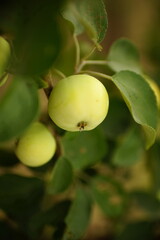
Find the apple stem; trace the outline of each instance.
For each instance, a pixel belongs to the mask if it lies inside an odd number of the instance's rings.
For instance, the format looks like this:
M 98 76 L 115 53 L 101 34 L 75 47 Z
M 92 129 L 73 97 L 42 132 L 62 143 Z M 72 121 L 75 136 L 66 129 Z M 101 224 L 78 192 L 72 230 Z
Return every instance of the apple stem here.
M 81 61 L 83 62 L 84 61 L 92 55 L 96 49 L 95 45 L 92 50 L 85 56 L 83 57 Z
M 53 71 L 59 76 L 63 79 L 64 78 L 66 78 L 65 74 L 58 69 L 54 68 Z
M 107 65 L 107 61 L 105 60 L 83 60 L 77 69 L 77 72 L 79 72 L 85 67 L 83 66 L 90 65 Z
M 78 40 L 76 35 L 74 33 L 73 37 L 76 49 L 76 58 L 75 69 L 77 69 L 78 64 L 79 66 L 80 60 L 80 48 Z
M 82 71 L 79 73 L 86 73 L 100 77 L 105 78 L 105 79 L 113 81 L 113 78 L 110 76 L 109 75 L 98 72 L 87 70 L 86 71 Z

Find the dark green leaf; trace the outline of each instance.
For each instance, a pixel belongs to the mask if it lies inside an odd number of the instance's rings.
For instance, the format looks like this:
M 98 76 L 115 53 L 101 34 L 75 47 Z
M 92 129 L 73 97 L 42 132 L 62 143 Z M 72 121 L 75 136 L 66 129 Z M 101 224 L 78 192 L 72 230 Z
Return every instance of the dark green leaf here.
M 154 143 L 156 135 L 157 122 L 158 118 L 158 112 L 156 100 L 155 96 L 149 85 L 142 76 L 130 71 L 121 71 L 113 76 L 113 81 L 120 91 L 133 117 L 135 121 L 143 127 L 144 132 L 146 136 L 146 148 L 148 148 Z
M 98 45 L 98 43 L 102 42 L 105 36 L 107 28 L 107 15 L 106 13 L 105 6 L 102 0 L 93 0 L 95 1 L 89 0 L 84 0 L 78 1 L 80 0 L 75 0 L 75 3 L 70 4 L 68 8 L 63 14 L 65 18 L 72 22 L 75 28 L 75 34 L 79 34 L 83 32 L 84 29 L 94 43 Z
M 131 223 L 127 225 L 119 236 L 117 236 L 116 240 L 148 240 L 152 240 L 154 239 L 153 228 L 153 224 L 149 222 L 145 221 L 143 222 L 137 222 Z
M 98 176 L 94 178 L 92 182 L 91 188 L 93 195 L 94 198 L 97 203 L 102 210 L 104 214 L 108 217 L 116 217 L 123 213 L 125 202 L 126 201 L 124 191 L 120 184 L 110 178 L 103 176 Z
M 151 148 L 149 153 L 150 159 L 150 168 L 152 172 L 153 180 L 154 185 L 153 183 L 154 190 L 156 193 L 158 198 L 160 199 L 160 173 L 159 175 L 160 171 L 160 139 L 158 142 L 158 139 L 152 148 Z
M 65 230 L 65 226 L 66 228 L 65 223 L 63 223 L 59 224 L 59 225 L 56 229 L 53 234 L 53 238 L 51 239 L 56 240 L 62 240 Z
M 77 47 L 75 44 L 75 40 L 73 36 L 74 29 L 71 23 L 65 19 L 62 19 L 61 22 L 61 26 L 63 30 L 63 37 L 65 40 L 62 46 L 61 47 L 61 51 L 56 60 L 53 66 L 53 68 L 51 68 L 49 72 L 50 76 L 54 79 L 57 72 L 54 70 L 56 69 L 60 70 L 62 72 L 67 76 L 68 76 L 72 75 L 75 70 L 76 55 Z M 66 62 L 66 58 L 67 56 L 67 60 Z
M 66 240 L 76 240 L 81 239 L 81 238 L 86 230 L 89 223 L 90 216 L 91 212 L 91 200 L 90 196 L 88 192 L 81 188 L 77 188 L 75 199 L 74 199 L 68 214 L 65 221 L 67 226 L 67 229 L 63 239 Z
M 103 131 L 107 138 L 113 139 L 114 140 L 126 131 L 129 126 L 131 122 L 131 117 L 129 113 L 128 109 L 125 104 L 123 100 L 118 98 L 111 98 L 110 96 L 109 109 L 107 116 L 100 126 L 103 130 Z
M 47 1 L 41 0 L 34 0 L 36 1 L 28 0 L 29 1 L 23 0 L 4 0 L 6 1 L 1 1 L 0 16 L 0 33 L 5 35 L 6 33 L 10 35 L 15 37 L 27 26 L 28 26 L 29 22 L 30 22 L 34 21 L 34 17 L 36 17 L 37 13 L 41 14 L 42 13 L 44 8 L 48 7 L 50 10 L 48 13 L 49 15 L 50 11 L 52 11 L 53 17 L 54 18 L 60 11 L 66 1 L 67 0 L 58 0 L 60 1 L 55 0 L 49 1 L 51 0 L 45 0 Z M 45 21 L 45 16 L 42 16 L 44 21 Z
M 22 224 L 27 221 L 28 217 L 29 217 L 35 212 L 36 212 L 43 195 L 44 190 L 44 186 L 43 182 L 39 179 L 34 177 L 26 177 L 18 175 L 11 174 L 8 174 L 0 176 L 0 208 L 7 212 L 12 218 L 18 220 Z
M 45 72 L 50 68 L 60 52 L 62 36 L 60 22 L 59 23 L 60 16 L 58 16 L 59 9 L 56 9 L 56 5 L 59 5 L 59 3 L 55 5 L 53 1 L 47 0 L 49 1 L 41 1 L 37 3 L 38 4 L 29 1 L 19 4 L 17 11 L 21 11 L 17 13 L 18 16 L 14 26 L 13 25 L 14 36 L 12 44 L 13 52 L 12 56 L 9 70 L 13 73 L 19 74 L 34 75 L 39 75 Z M 16 11 L 12 13 L 16 15 Z
M 127 39 L 124 38 L 116 40 L 111 47 L 107 58 L 108 64 L 112 69 L 116 72 L 123 70 L 128 70 L 133 71 L 137 73 L 141 73 L 140 60 L 139 54 L 137 49 L 132 42 Z
M 37 115 L 39 107 L 38 97 L 37 90 L 36 86 L 29 81 L 33 79 L 31 79 L 19 77 L 14 77 L 10 86 L 7 92 L 3 98 L 1 99 L 0 106 L 0 141 L 5 141 L 17 136 L 34 120 Z
M 101 160 L 105 155 L 107 151 L 107 145 L 104 137 L 100 130 L 100 129 L 97 128 L 91 131 L 77 132 L 76 133 L 68 132 L 62 138 L 62 143 L 64 151 L 64 156 L 68 159 L 75 169 L 80 169 L 94 164 Z
M 120 166 L 130 166 L 141 160 L 142 156 L 144 152 L 143 145 L 143 141 L 142 143 L 141 137 L 137 128 L 132 128 L 124 135 L 122 140 L 118 145 L 114 152 L 112 160 L 115 165 Z
M 146 192 L 135 191 L 130 194 L 131 198 L 138 206 L 146 211 L 151 214 L 152 214 L 152 218 L 154 216 L 156 217 L 160 215 L 160 202 L 152 193 Z
M 0 166 L 8 167 L 13 166 L 18 163 L 19 163 L 19 161 L 13 152 L 2 149 L 0 149 Z
M 72 167 L 70 163 L 66 158 L 62 157 L 60 157 L 57 161 L 54 168 L 53 169 L 52 176 L 48 186 L 48 192 L 51 194 L 56 194 L 65 191 L 71 183 L 72 182 L 73 174 Z
M 32 237 L 35 236 L 35 237 L 39 234 L 40 234 L 42 229 L 47 225 L 49 225 L 53 226 L 57 228 L 63 223 L 66 216 L 68 212 L 70 205 L 70 201 L 66 200 L 64 201 L 60 201 L 56 204 L 51 207 L 45 211 L 40 211 L 34 215 L 32 217 L 29 222 L 29 226 L 28 230 Z

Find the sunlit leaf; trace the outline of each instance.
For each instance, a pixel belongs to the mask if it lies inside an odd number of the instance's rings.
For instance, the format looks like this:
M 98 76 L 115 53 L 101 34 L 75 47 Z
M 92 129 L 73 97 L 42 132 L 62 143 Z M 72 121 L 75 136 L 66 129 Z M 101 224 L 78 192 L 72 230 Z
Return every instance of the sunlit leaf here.
M 158 112 L 155 95 L 154 94 L 149 85 L 142 76 L 130 71 L 120 71 L 120 72 L 114 75 L 113 76 L 113 81 L 120 91 L 133 117 L 136 122 L 142 126 L 146 137 L 146 148 L 148 148 L 154 143 L 156 135 L 157 122 L 158 118 Z
M 121 38 L 114 42 L 109 51 L 107 59 L 108 62 L 107 62 L 110 67 L 116 72 L 123 70 L 128 70 L 133 71 L 137 73 L 141 73 L 140 60 L 139 53 L 136 47 L 130 40 L 123 38 Z
M 95 1 L 89 0 L 84 0 L 78 1 L 80 0 L 75 0 L 73 4 L 73 1 L 64 12 L 63 15 L 65 18 L 72 22 L 75 28 L 75 34 L 79 34 L 83 32 L 84 29 L 94 43 L 98 46 L 98 43 L 101 43 L 105 36 L 107 28 L 107 16 L 105 8 L 105 6 L 102 0 L 93 0 Z

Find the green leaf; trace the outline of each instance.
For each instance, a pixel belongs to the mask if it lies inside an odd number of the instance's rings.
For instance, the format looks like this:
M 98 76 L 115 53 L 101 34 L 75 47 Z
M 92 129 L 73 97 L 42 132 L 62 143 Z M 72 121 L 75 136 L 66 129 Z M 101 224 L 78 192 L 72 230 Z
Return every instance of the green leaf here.
M 152 218 L 155 217 L 155 218 L 160 215 L 160 203 L 159 199 L 157 199 L 155 195 L 152 194 L 154 193 L 143 192 L 137 191 L 133 191 L 135 192 L 131 192 L 130 196 L 132 200 L 133 200 L 136 205 L 142 209 L 144 209 L 148 213 L 152 214 Z
M 102 210 L 104 214 L 108 217 L 115 217 L 119 216 L 123 213 L 126 199 L 125 200 L 125 196 L 124 191 L 119 183 L 110 178 L 105 176 L 100 175 L 93 178 L 93 179 L 91 183 L 91 188 L 93 195 L 94 199 Z
M 19 221 L 23 224 L 23 222 L 27 221 L 28 217 L 32 216 L 32 214 L 36 212 L 42 198 L 44 191 L 44 186 L 43 181 L 37 178 L 33 177 L 26 177 L 18 175 L 10 174 L 7 174 L 0 176 L 0 208 L 7 212 L 10 215 Z
M 114 77 L 113 78 L 113 82 L 117 87 L 120 91 L 133 117 L 136 122 L 142 126 L 146 137 L 146 148 L 148 148 L 154 143 L 156 135 L 157 122 L 158 118 L 158 112 L 156 100 L 155 96 L 149 85 L 142 76 L 130 71 L 122 71 L 112 76 Z
M 39 212 L 32 216 L 29 222 L 29 224 L 28 231 L 32 238 L 35 237 L 35 239 L 38 239 L 37 235 L 41 234 L 42 229 L 47 225 L 49 225 L 59 228 L 64 221 L 65 217 L 66 217 L 70 206 L 70 201 L 68 200 L 64 200 L 66 201 L 60 201 L 51 207 L 44 211 L 44 210 L 39 211 Z M 62 227 L 61 230 L 62 232 Z
M 143 141 L 142 143 L 141 137 L 137 128 L 131 128 L 123 137 L 123 138 L 115 150 L 113 156 L 112 161 L 115 165 L 124 167 L 133 165 L 141 159 L 144 152 L 143 145 Z
M 73 24 L 65 19 L 61 19 L 61 26 L 63 30 L 63 37 L 65 40 L 62 45 L 61 47 L 61 51 L 56 60 L 53 66 L 54 67 L 50 69 L 49 74 L 51 74 L 51 78 L 53 75 L 53 79 L 55 79 L 55 69 L 57 69 L 64 73 L 67 77 L 68 76 L 72 75 L 75 70 L 75 63 L 76 59 L 77 47 L 75 44 L 75 40 L 73 36 L 74 32 Z M 67 62 L 66 59 L 66 55 L 67 57 Z
M 123 38 L 121 38 L 114 42 L 109 51 L 107 59 L 108 63 L 109 66 L 116 72 L 123 70 L 128 70 L 133 71 L 137 73 L 141 73 L 140 60 L 139 53 L 137 49 L 133 43 L 127 39 Z
M 63 240 L 76 240 L 81 239 L 85 232 L 89 223 L 91 211 L 91 200 L 90 196 L 88 192 L 81 188 L 77 188 L 75 199 L 74 199 L 68 214 L 65 221 L 67 226 L 67 229 L 65 234 Z
M 70 4 L 66 10 L 63 14 L 63 16 L 67 19 L 72 22 L 75 28 L 75 34 L 79 34 L 83 32 L 84 29 L 94 43 L 98 46 L 98 43 L 101 43 L 105 36 L 108 22 L 107 21 L 107 14 L 105 8 L 105 6 L 102 0 L 93 0 L 95 1 L 89 0 L 84 0 L 78 1 L 80 0 L 75 0 L 75 2 Z
M 130 40 L 124 38 L 120 38 L 122 39 L 119 39 L 113 43 L 109 51 L 107 59 L 108 63 L 109 66 L 116 72 L 118 72 L 124 70 L 129 70 L 137 73 L 141 73 L 142 72 L 141 70 L 139 53 L 136 47 Z
M 26 16 L 24 12 L 24 18 L 21 13 L 21 18 L 17 20 L 22 21 L 22 22 L 19 26 L 18 30 L 16 30 L 14 39 L 12 43 L 13 51 L 11 62 L 9 70 L 13 73 L 19 74 L 34 75 L 39 75 L 45 73 L 52 65 L 56 59 L 60 51 L 61 47 L 62 37 L 61 28 L 59 20 L 60 18 L 55 10 L 54 2 L 48 1 L 44 3 L 42 2 L 39 4 L 30 3 L 30 7 L 26 2 L 25 4 L 28 11 Z M 24 10 L 22 5 L 22 14 Z
M 103 130 L 103 131 L 107 138 L 109 138 L 115 141 L 115 139 L 125 132 L 131 123 L 131 117 L 129 113 L 129 111 L 123 99 L 112 97 L 110 97 L 109 106 L 109 110 L 107 116 L 101 124 L 100 126 Z
M 17 136 L 24 131 L 27 126 L 34 120 L 37 115 L 39 107 L 37 89 L 34 84 L 32 84 L 33 79 L 18 77 L 14 77 L 10 86 L 8 90 L 1 100 L 0 103 L 0 141 L 5 141 Z
M 65 191 L 71 183 L 73 178 L 73 174 L 72 167 L 70 163 L 66 158 L 62 157 L 60 157 L 57 161 L 53 169 L 52 176 L 48 186 L 48 193 L 52 194 L 56 194 Z
M 11 53 L 10 46 L 8 42 L 2 37 L 0 35 L 0 78 L 3 75 L 6 70 L 6 69 L 8 66 Z
M 118 240 L 135 240 L 139 239 L 144 240 L 153 240 L 154 238 L 154 224 L 151 222 L 144 221 L 140 222 L 134 222 L 129 224 L 125 226 L 124 230 L 114 239 Z
M 71 132 L 67 132 L 62 139 L 61 139 L 64 152 L 64 157 L 66 157 L 70 162 L 75 169 L 80 169 L 94 164 L 101 160 L 105 155 L 107 151 L 107 145 L 104 137 L 100 130 L 100 129 L 97 128 L 91 131 L 75 132 L 76 133 Z
M 76 4 L 72 2 L 72 3 L 70 2 L 67 6 L 65 10 L 64 8 L 63 14 L 62 12 L 63 17 L 72 23 L 74 27 L 74 31 L 75 35 L 79 35 L 80 34 L 84 31 L 84 27 L 83 27 L 78 19 L 78 18 L 77 14 L 78 15 L 76 7 Z
M 150 158 L 150 166 L 152 173 L 153 182 L 154 190 L 156 193 L 158 198 L 160 199 L 160 173 L 159 175 L 160 171 L 160 140 L 157 139 L 157 140 L 154 145 L 150 150 L 149 154 Z

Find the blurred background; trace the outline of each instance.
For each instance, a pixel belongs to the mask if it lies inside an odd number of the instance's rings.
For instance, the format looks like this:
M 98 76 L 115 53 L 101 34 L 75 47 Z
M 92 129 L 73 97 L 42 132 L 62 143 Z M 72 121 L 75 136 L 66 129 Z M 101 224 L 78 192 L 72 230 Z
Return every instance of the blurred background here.
M 138 48 L 141 55 L 141 59 L 145 72 L 156 78 L 157 82 L 160 83 L 160 67 L 159 69 L 160 63 L 160 0 L 116 0 L 112 1 L 110 0 L 105 0 L 108 17 L 108 30 L 105 41 L 103 42 L 105 50 L 107 51 L 112 42 L 121 37 L 126 37 L 133 41 Z

